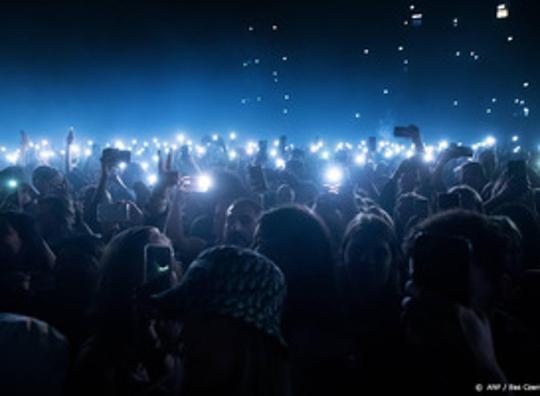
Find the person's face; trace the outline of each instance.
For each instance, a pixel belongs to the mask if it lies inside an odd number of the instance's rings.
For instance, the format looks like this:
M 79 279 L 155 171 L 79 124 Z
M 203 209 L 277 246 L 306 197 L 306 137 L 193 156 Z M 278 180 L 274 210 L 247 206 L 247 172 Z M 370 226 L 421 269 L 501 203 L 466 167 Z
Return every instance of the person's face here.
M 373 290 L 377 290 L 384 286 L 388 281 L 391 269 L 393 258 L 392 251 L 388 242 L 371 238 L 364 240 L 352 241 L 345 246 L 344 257 L 345 265 L 351 281 L 358 287 L 365 291 Z
M 227 210 L 224 231 L 224 242 L 226 243 L 244 247 L 248 247 L 252 244 L 257 222 L 257 214 L 250 207 L 242 207 L 232 206 Z
M 35 187 L 39 192 L 41 196 L 56 195 L 62 195 L 65 191 L 65 181 L 61 174 L 59 173 L 50 179 L 39 181 L 35 183 Z

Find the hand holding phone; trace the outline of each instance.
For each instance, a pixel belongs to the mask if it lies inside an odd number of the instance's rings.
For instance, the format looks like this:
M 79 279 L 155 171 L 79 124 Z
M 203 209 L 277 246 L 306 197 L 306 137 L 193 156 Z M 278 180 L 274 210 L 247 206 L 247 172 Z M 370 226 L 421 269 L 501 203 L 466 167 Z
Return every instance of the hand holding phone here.
M 102 152 L 102 156 L 101 158 L 102 162 L 110 166 L 116 166 L 122 163 L 129 163 L 131 159 L 131 152 L 127 150 L 121 150 L 114 148 L 105 148 Z

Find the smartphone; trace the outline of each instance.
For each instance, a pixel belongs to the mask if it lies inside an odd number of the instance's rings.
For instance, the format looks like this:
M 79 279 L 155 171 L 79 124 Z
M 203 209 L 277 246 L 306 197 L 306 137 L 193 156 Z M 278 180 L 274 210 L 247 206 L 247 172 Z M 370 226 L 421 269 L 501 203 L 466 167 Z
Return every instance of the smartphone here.
M 144 248 L 144 263 L 145 267 L 144 276 L 145 277 L 144 281 L 145 283 L 157 278 L 161 275 L 170 273 L 173 261 L 173 250 L 168 246 L 152 244 L 147 244 Z
M 474 152 L 472 148 L 467 146 L 461 146 L 453 144 L 452 146 L 452 150 L 460 157 L 473 157 Z
M 507 166 L 508 172 L 508 176 L 514 178 L 524 180 L 527 178 L 527 167 L 525 161 L 521 160 L 511 160 L 513 161 L 509 161 Z
M 408 138 L 411 136 L 411 132 L 409 127 L 398 126 L 394 128 L 394 137 L 407 138 Z
M 440 193 L 438 196 L 438 208 L 440 211 L 453 209 L 454 208 L 460 208 L 461 206 L 460 198 L 459 194 L 455 193 Z
M 262 192 L 266 191 L 268 186 L 261 166 L 259 165 L 253 165 L 248 167 L 249 178 L 249 182 L 252 188 L 256 192 Z
M 411 269 L 413 280 L 420 291 L 426 291 L 438 295 L 442 295 L 458 303 L 469 305 L 471 294 L 470 286 L 471 282 L 470 271 L 473 259 L 473 249 L 471 243 L 467 240 L 462 238 L 421 233 L 415 239 L 411 261 Z
M 131 160 L 131 152 L 128 150 L 121 150 L 114 148 L 107 148 L 102 151 L 102 156 L 103 160 L 112 164 L 117 165 L 122 162 L 128 164 Z
M 207 192 L 211 189 L 213 185 L 213 181 L 211 176 L 205 174 L 201 174 L 197 176 L 185 176 L 181 178 L 181 187 L 183 191 L 194 193 L 203 193 Z
M 111 204 L 99 204 L 97 210 L 97 220 L 101 223 L 122 223 L 130 221 L 129 205 L 125 203 L 113 203 Z

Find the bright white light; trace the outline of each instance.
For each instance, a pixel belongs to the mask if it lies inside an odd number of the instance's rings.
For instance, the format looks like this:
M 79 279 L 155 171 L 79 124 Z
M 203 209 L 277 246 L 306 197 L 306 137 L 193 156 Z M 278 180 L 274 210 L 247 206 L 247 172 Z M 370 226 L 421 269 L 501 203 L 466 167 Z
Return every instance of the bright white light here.
M 402 46 L 398 46 L 398 51 L 400 51 L 400 52 L 404 50 L 404 47 Z
M 183 134 L 179 134 L 176 136 L 176 140 L 181 144 L 183 144 L 185 140 L 185 135 Z
M 207 192 L 213 185 L 213 181 L 212 179 L 209 175 L 203 174 L 197 178 L 197 190 L 201 192 Z
M 512 137 L 512 142 L 517 142 L 519 140 L 519 136 L 515 135 L 513 136 Z
M 92 153 L 91 149 L 87 148 L 84 151 L 84 155 L 87 157 L 91 155 Z
M 250 156 L 254 155 L 255 151 L 255 150 L 252 146 L 248 146 L 246 149 L 246 153 L 249 157 Z
M 358 165 L 364 165 L 366 163 L 366 159 L 365 155 L 362 154 L 358 154 L 355 158 L 355 163 Z
M 528 118 L 530 111 L 528 107 L 524 107 L 523 110 L 523 114 L 526 118 L 527 116 Z
M 363 54 L 366 55 L 370 54 L 369 53 L 369 49 L 367 48 L 366 48 L 363 50 Z
M 325 175 L 324 175 L 327 182 L 331 184 L 340 184 L 343 178 L 343 170 L 339 167 L 335 166 L 331 166 L 326 170 Z
M 414 151 L 410 149 L 408 150 L 407 150 L 406 154 L 406 158 L 410 158 L 414 156 Z
M 496 18 L 499 19 L 504 19 L 509 17 L 509 10 L 506 4 L 504 3 L 499 3 L 501 4 L 497 5 L 496 14 Z
M 385 150 L 384 155 L 383 153 L 384 157 L 384 158 L 389 159 L 393 157 L 393 152 L 390 150 Z
M 17 180 L 13 179 L 11 179 L 7 181 L 7 186 L 12 189 L 17 188 L 18 184 Z
M 427 152 L 425 153 L 423 158 L 425 162 L 431 162 L 435 159 L 434 158 L 433 152 Z
M 6 152 L 7 150 L 5 146 L 1 146 L 3 147 L 0 147 L 0 151 L 2 152 Z
M 74 144 L 70 146 L 71 152 L 76 155 L 78 155 L 80 152 L 80 146 L 76 144 Z
M 278 154 L 276 149 L 272 149 L 271 151 L 270 149 L 270 156 L 275 158 L 275 156 L 276 158 Z
M 286 165 L 286 163 L 284 159 L 282 158 L 276 158 L 275 163 L 276 168 L 280 169 L 284 169 Z
M 231 161 L 237 158 L 237 152 L 233 150 L 231 150 L 228 152 L 228 156 Z
M 49 142 L 46 140 L 42 140 L 41 145 L 45 147 L 48 146 Z
M 19 154 L 16 152 L 9 154 L 6 157 L 6 159 L 9 163 L 14 164 L 16 163 L 19 157 Z
M 316 153 L 319 149 L 319 145 L 317 144 L 312 144 L 310 147 L 310 152 L 312 153 Z
M 88 140 L 87 143 L 88 146 L 92 146 L 94 142 L 92 140 Z
M 329 152 L 327 151 L 323 151 L 321 154 L 321 158 L 325 160 L 328 160 L 330 156 Z
M 279 141 L 278 139 L 275 139 L 273 142 L 274 147 L 279 147 L 280 142 Z
M 54 152 L 50 150 L 44 150 L 39 152 L 39 157 L 44 160 L 47 160 L 54 156 Z
M 508 36 L 507 39 L 508 42 L 512 42 L 513 40 L 513 36 Z
M 205 147 L 199 145 L 198 144 L 195 148 L 197 154 L 200 156 L 204 155 L 206 152 L 206 151 Z
M 141 164 L 141 168 L 146 172 L 149 168 L 149 166 L 148 162 L 142 162 Z
M 513 149 L 513 153 L 517 153 L 516 154 L 520 152 L 521 148 L 521 146 L 518 146 Z
M 496 140 L 493 136 L 489 136 L 485 139 L 484 143 L 486 146 L 491 147 L 495 145 L 496 144 Z
M 387 89 L 383 89 L 383 94 L 385 95 L 389 94 L 389 90 Z
M 119 165 L 118 165 L 121 170 L 125 170 L 127 166 L 128 165 L 124 162 L 120 162 Z
M 122 150 L 124 149 L 124 145 L 122 141 L 120 140 L 116 140 L 115 143 L 115 148 Z
M 131 145 L 137 145 L 138 142 L 137 139 L 132 139 L 131 143 L 133 144 Z
M 217 134 L 213 134 L 212 136 L 212 140 L 215 141 L 216 141 L 220 138 L 219 137 Z
M 149 185 L 153 185 L 157 182 L 158 178 L 156 174 L 151 174 L 147 176 L 147 182 Z
M 448 141 L 444 140 L 442 141 L 440 141 L 438 145 L 438 149 L 441 150 L 447 149 L 449 146 L 449 145 Z
M 153 161 L 157 163 L 159 160 L 159 159 L 158 155 L 153 155 L 152 158 Z
M 238 135 L 234 132 L 230 132 L 229 137 L 230 140 L 236 140 L 237 136 Z
M 529 82 L 524 82 L 523 84 L 523 88 L 528 88 L 529 86 Z

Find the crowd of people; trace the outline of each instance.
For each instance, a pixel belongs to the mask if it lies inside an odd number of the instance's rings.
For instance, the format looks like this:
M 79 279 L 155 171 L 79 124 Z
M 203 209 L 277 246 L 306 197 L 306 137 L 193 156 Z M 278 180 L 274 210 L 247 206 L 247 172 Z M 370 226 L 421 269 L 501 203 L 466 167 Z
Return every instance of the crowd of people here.
M 360 162 L 345 146 L 324 160 L 305 149 L 291 146 L 283 136 L 276 148 L 284 164 L 276 168 L 263 141 L 251 155 L 236 152 L 233 160 L 223 139 L 204 139 L 205 155 L 195 155 L 187 145 L 156 153 L 157 179 L 149 184 L 142 165 L 129 151 L 93 146 L 91 154 L 75 163 L 69 153 L 76 137 L 70 130 L 61 162 L 53 163 L 33 154 L 26 135 L 16 162 L 0 170 L 0 388 L 5 395 L 234 395 L 289 396 L 375 394 L 455 395 L 476 394 L 490 384 L 516 384 L 539 392 L 540 308 L 540 183 L 534 154 L 493 145 L 472 148 L 449 143 L 426 162 L 426 147 L 417 126 L 400 129 L 415 151 L 407 156 L 386 156 L 371 138 Z

